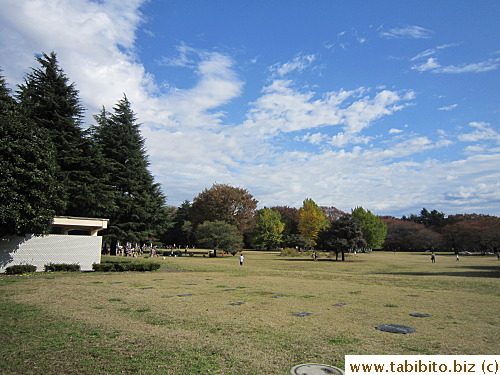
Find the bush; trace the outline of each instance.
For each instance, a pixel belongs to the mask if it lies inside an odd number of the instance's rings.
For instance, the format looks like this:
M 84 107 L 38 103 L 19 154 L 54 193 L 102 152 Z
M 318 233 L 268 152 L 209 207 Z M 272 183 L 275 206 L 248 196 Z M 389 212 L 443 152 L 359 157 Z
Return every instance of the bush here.
M 281 256 L 291 256 L 293 257 L 302 255 L 301 252 L 294 248 L 284 248 L 281 252 Z
M 96 264 L 94 263 L 92 267 L 94 271 L 99 272 L 113 272 L 136 271 L 142 272 L 149 271 L 153 271 L 159 269 L 161 265 L 158 263 L 150 263 L 128 262 L 104 262 L 106 263 Z
M 80 270 L 80 265 L 76 264 L 59 264 L 49 263 L 44 266 L 45 273 L 46 272 L 79 272 Z
M 23 265 L 16 265 L 10 266 L 5 269 L 5 273 L 13 275 L 14 274 L 21 274 L 32 273 L 36 272 L 37 267 L 33 265 L 25 264 L 21 264 Z

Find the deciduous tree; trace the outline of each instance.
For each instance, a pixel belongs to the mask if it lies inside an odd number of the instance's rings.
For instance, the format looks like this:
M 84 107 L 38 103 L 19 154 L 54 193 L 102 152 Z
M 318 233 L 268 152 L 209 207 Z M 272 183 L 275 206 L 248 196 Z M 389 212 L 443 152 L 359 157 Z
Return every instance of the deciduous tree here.
M 321 230 L 327 227 L 329 223 L 324 213 L 321 209 L 312 199 L 309 198 L 304 200 L 303 205 L 298 211 L 299 222 L 298 223 L 298 228 L 302 236 L 310 241 L 315 245 L 318 234 Z
M 432 230 L 427 228 L 422 224 L 411 221 L 404 220 L 392 217 L 383 217 L 382 219 L 387 225 L 387 235 L 383 247 L 384 250 L 395 251 L 422 251 L 439 249 L 442 244 L 442 235 Z
M 265 207 L 257 211 L 256 223 L 253 235 L 253 244 L 258 248 L 272 249 L 277 248 L 282 241 L 282 235 L 285 225 L 281 220 L 281 216 L 278 212 Z
M 372 249 L 379 249 L 383 246 L 385 238 L 387 234 L 387 225 L 375 215 L 361 207 L 358 207 L 352 210 L 352 216 L 359 221 L 360 225 L 367 248 Z
M 287 237 L 293 235 L 299 234 L 298 227 L 298 209 L 294 207 L 284 206 L 273 206 L 270 210 L 277 211 L 281 216 L 281 221 L 286 225 L 283 232 L 283 236 Z
M 484 253 L 489 252 L 498 252 L 500 244 L 500 218 L 488 215 L 472 214 L 466 214 L 462 215 L 451 215 L 448 219 L 449 224 L 444 226 L 442 231 L 446 245 L 449 250 L 453 249 L 457 251 L 479 251 Z
M 239 250 L 243 247 L 243 237 L 239 231 L 235 226 L 223 221 L 206 221 L 198 226 L 196 230 L 196 237 L 198 246 L 210 249 L 227 251 L 235 254 Z
M 345 261 L 345 252 L 362 248 L 366 244 L 363 238 L 363 234 L 358 221 L 350 216 L 343 216 L 333 222 L 319 233 L 318 240 L 319 246 L 323 249 L 331 252 L 335 252 L 337 261 L 339 252 L 342 254 L 342 261 Z
M 205 221 L 224 221 L 237 227 L 241 234 L 249 233 L 253 228 L 254 224 L 254 214 L 258 203 L 249 192 L 245 189 L 230 186 L 230 185 L 214 183 L 210 189 L 203 190 L 193 201 L 190 212 L 191 221 L 195 227 Z

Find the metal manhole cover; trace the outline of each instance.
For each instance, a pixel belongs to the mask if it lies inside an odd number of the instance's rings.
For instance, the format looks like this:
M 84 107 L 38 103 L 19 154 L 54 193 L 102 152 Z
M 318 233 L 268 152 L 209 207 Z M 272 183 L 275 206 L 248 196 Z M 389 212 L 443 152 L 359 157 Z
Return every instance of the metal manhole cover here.
M 292 315 L 299 317 L 304 317 L 312 315 L 312 313 L 307 312 L 303 312 L 301 313 L 297 313 Z
M 387 324 L 384 324 L 380 325 L 375 327 L 375 328 L 382 331 L 393 333 L 399 333 L 404 334 L 416 332 L 414 328 L 406 326 L 401 325 Z
M 291 373 L 293 375 L 323 375 L 327 374 L 340 375 L 344 375 L 344 371 L 336 367 L 324 364 L 302 364 L 296 366 L 292 368 Z

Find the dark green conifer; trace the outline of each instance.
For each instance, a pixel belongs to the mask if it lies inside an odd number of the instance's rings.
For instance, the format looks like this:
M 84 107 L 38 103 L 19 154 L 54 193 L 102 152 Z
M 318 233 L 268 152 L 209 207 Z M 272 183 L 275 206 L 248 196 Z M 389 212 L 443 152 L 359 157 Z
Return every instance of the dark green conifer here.
M 55 52 L 44 54 L 35 58 L 42 67 L 34 68 L 26 75 L 24 84 L 19 85 L 18 98 L 25 115 L 37 126 L 47 130 L 51 140 L 56 150 L 56 159 L 58 167 L 57 180 L 61 186 L 59 200 L 63 201 L 64 205 L 56 209 L 56 215 L 80 216 L 89 217 L 102 216 L 111 202 L 108 188 L 103 182 L 103 161 L 87 134 L 82 128 L 83 108 L 80 103 L 78 92 L 59 66 Z
M 44 234 L 49 233 L 56 208 L 62 204 L 58 199 L 58 191 L 59 185 L 56 180 L 57 165 L 55 159 L 55 149 L 45 130 L 38 127 L 22 114 L 16 101 L 11 97 L 10 92 L 5 83 L 4 77 L 0 75 L 0 219 L 0 237 L 5 235 Z
M 106 234 L 111 246 L 111 252 L 115 253 L 115 245 L 117 241 L 124 243 L 128 242 L 141 244 L 148 240 L 158 236 L 159 232 L 164 228 L 168 221 L 165 205 L 165 197 L 161 191 L 159 184 L 155 183 L 152 175 L 148 168 L 149 164 L 144 142 L 137 119 L 126 96 L 124 96 L 113 109 L 113 113 L 109 115 L 104 108 L 95 118 L 98 125 L 93 130 L 94 137 L 102 152 L 106 162 L 107 174 L 111 177 L 109 182 L 112 186 L 115 206 L 109 213 L 110 220 Z

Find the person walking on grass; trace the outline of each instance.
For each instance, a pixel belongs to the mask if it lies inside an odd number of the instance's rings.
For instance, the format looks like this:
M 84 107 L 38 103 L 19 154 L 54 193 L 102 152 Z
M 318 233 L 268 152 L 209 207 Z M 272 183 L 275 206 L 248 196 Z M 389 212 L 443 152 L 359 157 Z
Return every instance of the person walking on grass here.
M 431 261 L 432 263 L 436 263 L 436 257 L 434 253 L 432 253 L 431 256 Z
M 241 254 L 239 257 L 240 266 L 242 266 L 244 261 L 244 257 L 242 253 Z

